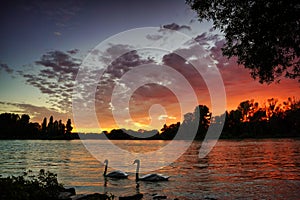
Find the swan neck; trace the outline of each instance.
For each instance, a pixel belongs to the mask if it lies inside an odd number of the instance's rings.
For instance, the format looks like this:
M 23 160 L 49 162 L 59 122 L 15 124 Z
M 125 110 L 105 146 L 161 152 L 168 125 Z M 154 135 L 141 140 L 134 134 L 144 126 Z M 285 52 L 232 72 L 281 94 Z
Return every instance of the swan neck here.
M 107 162 L 105 162 L 105 167 L 103 175 L 105 176 L 106 175 L 108 166 L 107 167 Z
M 139 179 L 139 172 L 140 166 L 140 162 L 137 162 L 136 175 L 136 181 L 140 180 Z

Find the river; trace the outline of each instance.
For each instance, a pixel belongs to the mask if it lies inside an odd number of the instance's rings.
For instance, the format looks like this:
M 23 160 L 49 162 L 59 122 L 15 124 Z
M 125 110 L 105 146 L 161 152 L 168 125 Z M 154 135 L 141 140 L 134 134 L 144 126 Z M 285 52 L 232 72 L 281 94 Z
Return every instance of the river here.
M 117 196 L 131 195 L 139 192 L 143 193 L 146 199 L 152 199 L 153 194 L 166 195 L 170 200 L 175 198 L 193 200 L 213 198 L 218 199 L 300 199 L 300 139 L 266 139 L 250 140 L 219 140 L 211 152 L 204 158 L 199 158 L 198 155 L 201 142 L 193 142 L 188 150 L 176 160 L 165 167 L 155 170 L 155 173 L 160 173 L 171 176 L 168 182 L 158 182 L 154 183 L 140 182 L 137 189 L 134 177 L 135 166 L 130 166 L 133 170 L 130 174 L 129 179 L 121 180 L 108 179 L 106 184 L 102 175 L 103 171 L 103 164 L 91 155 L 80 140 L 67 141 L 27 140 L 0 140 L 0 147 L 0 172 L 1 176 L 20 175 L 26 170 L 30 169 L 35 172 L 44 169 L 58 174 L 58 179 L 67 187 L 75 187 L 77 193 L 111 193 Z M 138 151 L 153 151 L 168 144 L 168 141 L 114 141 L 117 145 L 134 152 L 138 146 Z M 105 145 L 101 145 L 101 141 L 97 141 L 99 154 L 109 151 Z M 120 161 L 118 156 L 110 156 L 109 163 L 115 163 Z M 178 149 L 188 141 L 176 141 Z M 172 157 L 171 152 L 163 157 Z M 91 140 L 84 143 L 96 143 Z M 156 158 L 152 158 L 156 163 Z

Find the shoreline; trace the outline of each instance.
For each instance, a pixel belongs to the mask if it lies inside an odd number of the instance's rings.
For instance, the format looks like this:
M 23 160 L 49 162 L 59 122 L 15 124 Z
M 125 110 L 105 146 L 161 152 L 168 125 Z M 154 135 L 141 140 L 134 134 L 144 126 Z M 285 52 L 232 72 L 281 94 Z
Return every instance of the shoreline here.
M 28 140 L 35 141 L 33 140 L 42 141 L 60 141 L 87 140 L 101 140 L 120 141 L 163 141 L 170 141 L 174 140 L 179 141 L 189 141 L 191 140 L 179 139 L 149 139 L 145 138 L 133 139 L 117 139 L 99 138 L 85 138 L 67 139 L 57 139 L 33 138 L 0 138 L 0 141 L 11 141 L 20 140 L 20 141 L 24 140 Z M 234 140 L 238 141 L 255 139 L 256 140 L 278 139 L 300 139 L 300 137 L 299 136 L 291 137 L 286 137 L 280 136 L 282 137 L 252 137 L 234 138 L 224 138 L 220 137 L 217 139 L 224 140 Z M 204 141 L 204 139 L 195 139 L 192 141 Z

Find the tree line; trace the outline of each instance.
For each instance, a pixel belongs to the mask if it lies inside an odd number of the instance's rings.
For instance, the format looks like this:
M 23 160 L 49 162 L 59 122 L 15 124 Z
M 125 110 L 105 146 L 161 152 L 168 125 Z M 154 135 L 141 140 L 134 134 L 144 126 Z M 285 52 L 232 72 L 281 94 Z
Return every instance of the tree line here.
M 223 129 L 221 134 L 221 138 L 230 139 L 255 138 L 297 137 L 300 137 L 300 101 L 293 98 L 289 98 L 281 104 L 274 98 L 270 98 L 262 105 L 253 100 L 248 100 L 241 102 L 235 110 L 227 111 L 222 115 L 217 116 L 213 116 L 209 109 L 206 105 L 197 105 L 193 112 L 184 114 L 182 123 L 178 122 L 170 125 L 164 125 L 160 131 L 154 130 L 138 130 L 138 131 L 122 129 L 114 129 L 109 132 L 103 130 L 102 134 L 82 134 L 72 133 L 73 128 L 70 119 L 67 120 L 66 125 L 60 120 L 54 120 L 52 116 L 48 120 L 45 117 L 42 124 L 30 122 L 30 116 L 25 114 L 21 116 L 11 113 L 6 113 L 0 114 L 0 139 L 80 139 L 96 139 L 125 140 L 171 140 L 175 138 L 180 139 L 191 139 L 192 132 L 196 130 L 195 139 L 200 140 L 204 139 L 210 126 L 222 125 Z
M 267 101 L 263 106 L 259 106 L 259 104 L 253 100 L 249 100 L 241 102 L 236 110 L 224 113 L 226 114 L 226 119 L 223 130 L 222 135 L 223 138 L 246 138 L 287 137 L 300 137 L 300 101 L 293 98 L 289 98 L 281 104 L 278 101 L 278 99 L 272 98 L 267 100 Z M 217 123 L 219 119 L 215 118 L 215 123 Z
M 294 98 L 289 98 L 281 104 L 274 98 L 272 98 L 267 100 L 264 104 L 260 106 L 259 103 L 253 100 L 246 100 L 240 103 L 236 110 L 226 111 L 223 115 L 213 116 L 209 109 L 206 105 L 198 105 L 193 112 L 184 114 L 184 119 L 182 123 L 178 122 L 170 125 L 165 124 L 159 132 L 155 130 L 149 131 L 136 131 L 121 129 L 115 129 L 110 132 L 111 133 L 105 132 L 97 137 L 104 138 L 104 136 L 112 140 L 116 139 L 136 140 L 134 139 L 155 140 L 173 140 L 180 129 L 181 129 L 183 133 L 181 137 L 175 137 L 181 139 L 191 138 L 189 134 L 191 134 L 190 131 L 196 130 L 195 140 L 202 140 L 206 136 L 208 128 L 215 125 L 223 125 L 222 133 L 220 137 L 224 139 L 262 138 L 275 138 L 300 137 L 300 101 L 298 101 Z M 140 135 L 143 134 L 143 138 L 139 138 Z M 151 137 L 146 137 L 148 135 Z
M 208 107 L 204 105 L 200 105 L 196 107 L 194 112 L 185 114 L 182 124 L 178 123 L 164 126 L 161 134 L 170 135 L 174 134 L 179 128 L 181 126 L 189 127 L 190 126 L 198 126 L 195 139 L 204 139 L 205 136 L 209 127 L 215 125 L 223 125 L 221 136 L 221 138 L 230 139 L 257 138 L 296 137 L 300 137 L 300 101 L 298 101 L 294 98 L 289 98 L 281 104 L 274 98 L 269 99 L 261 106 L 252 99 L 241 102 L 235 110 L 227 111 L 222 115 L 212 117 L 212 113 L 210 112 Z M 222 117 L 225 117 L 225 122 L 222 121 Z
M 26 114 L 21 115 L 21 118 L 18 114 L 12 113 L 2 113 L 0 116 L 0 139 L 74 139 L 78 138 L 78 135 L 73 133 L 72 132 L 73 127 L 70 119 L 67 120 L 66 125 L 60 120 L 54 120 L 53 116 L 49 117 L 49 123 L 46 116 L 41 124 L 34 122 L 30 122 L 30 116 Z

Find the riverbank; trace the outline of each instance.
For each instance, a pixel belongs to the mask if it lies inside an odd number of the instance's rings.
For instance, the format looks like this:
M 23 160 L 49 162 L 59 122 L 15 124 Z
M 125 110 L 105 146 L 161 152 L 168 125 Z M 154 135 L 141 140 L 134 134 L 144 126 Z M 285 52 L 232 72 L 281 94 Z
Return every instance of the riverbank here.
M 32 171 L 24 172 L 24 175 L 15 177 L 17 176 L 2 177 L 0 174 L 0 189 L 1 187 L 0 196 L 0 200 L 41 200 L 39 199 L 48 200 L 113 200 L 118 198 L 120 200 L 140 200 L 144 198 L 144 194 L 140 193 L 132 194 L 134 195 L 120 196 L 118 197 L 113 194 L 102 194 L 98 193 L 88 194 L 76 194 L 75 188 L 64 188 L 63 184 L 59 183 L 57 179 L 57 175 L 51 172 L 41 169 L 37 175 L 33 174 Z M 167 199 L 167 196 L 163 195 L 156 194 L 152 194 L 147 199 L 159 200 L 162 199 Z M 178 200 L 176 197 L 174 200 Z

